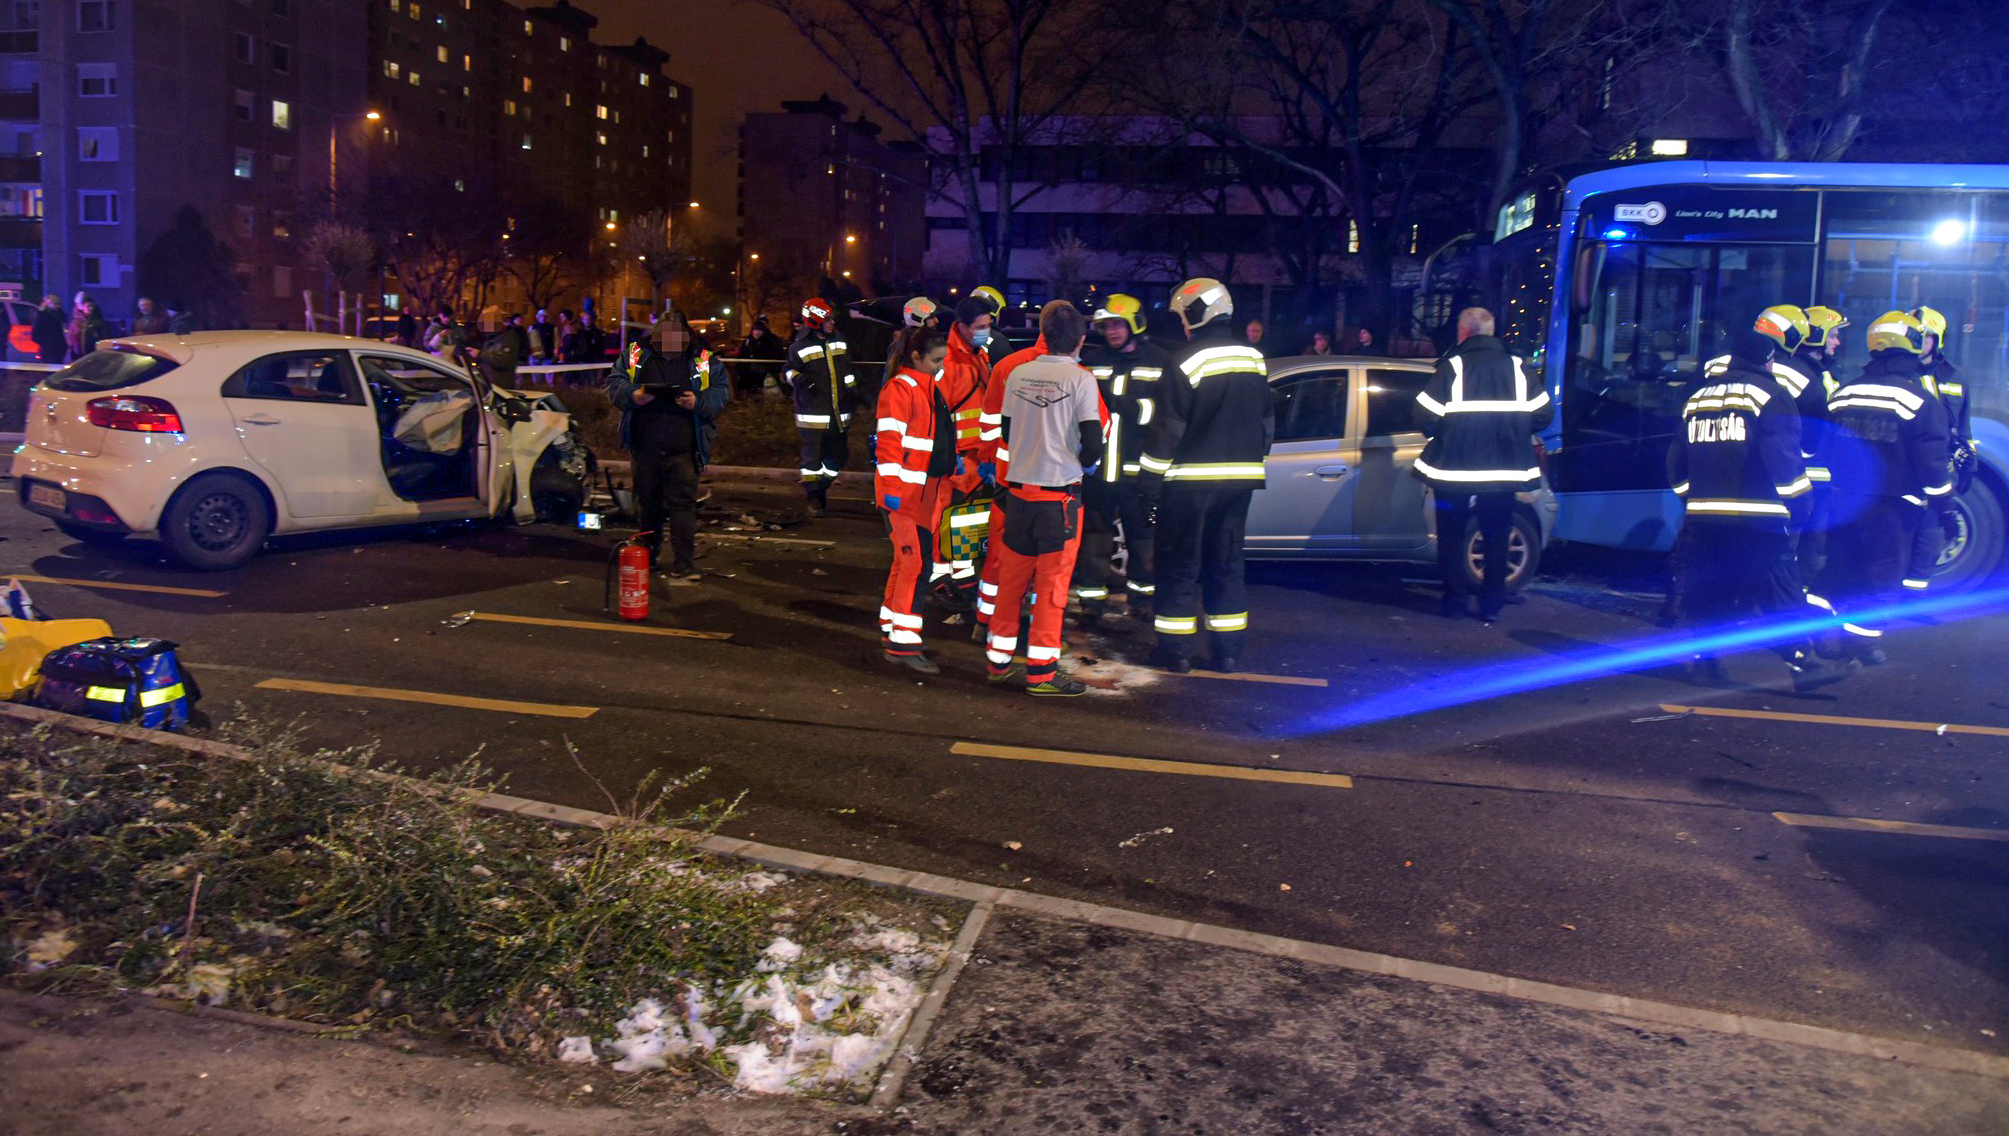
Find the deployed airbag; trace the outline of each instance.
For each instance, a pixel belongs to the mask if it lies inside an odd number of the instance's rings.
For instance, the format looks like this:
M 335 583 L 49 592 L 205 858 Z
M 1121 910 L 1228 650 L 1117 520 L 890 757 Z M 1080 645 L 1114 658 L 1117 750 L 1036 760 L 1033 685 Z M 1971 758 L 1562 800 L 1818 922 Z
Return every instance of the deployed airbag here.
M 440 391 L 428 394 L 415 401 L 400 414 L 392 431 L 393 440 L 415 451 L 445 456 L 458 455 L 464 443 L 463 421 L 476 402 L 470 391 Z

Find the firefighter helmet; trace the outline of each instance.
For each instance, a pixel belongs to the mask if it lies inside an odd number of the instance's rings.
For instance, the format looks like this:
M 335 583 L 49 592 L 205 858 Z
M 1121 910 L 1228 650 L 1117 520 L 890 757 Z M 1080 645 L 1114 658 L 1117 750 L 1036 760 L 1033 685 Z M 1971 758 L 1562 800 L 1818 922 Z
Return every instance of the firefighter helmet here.
M 1111 320 L 1120 320 L 1126 323 L 1133 334 L 1143 334 L 1144 322 L 1141 303 L 1136 297 L 1125 294 L 1110 294 L 1094 311 L 1091 317 L 1091 324 Z
M 834 316 L 834 306 L 828 301 L 818 296 L 805 301 L 800 310 L 801 316 L 805 322 L 814 325 L 820 325 Z
M 1213 278 L 1195 278 L 1184 283 L 1173 293 L 1169 307 L 1189 332 L 1217 318 L 1233 315 L 1232 298 L 1226 286 Z
M 1804 309 L 1809 327 L 1806 344 L 1817 348 L 1828 346 L 1834 333 L 1840 329 L 1849 326 L 1849 322 L 1843 314 L 1833 308 L 1816 305 Z
M 1924 334 L 1933 336 L 1936 342 L 1943 346 L 1948 324 L 1943 314 L 1930 307 L 1920 306 L 1909 313 L 1919 324 Z
M 922 327 L 932 322 L 938 317 L 939 307 L 932 299 L 925 296 L 915 296 L 904 305 L 902 316 L 905 327 Z
M 1925 330 L 1918 320 L 1910 314 L 1902 311 L 1891 311 L 1877 318 L 1867 329 L 1866 342 L 1869 351 L 1902 350 L 1914 355 L 1922 353 Z
M 1777 304 L 1764 309 L 1759 315 L 1754 325 L 1755 330 L 1769 338 L 1784 352 L 1793 353 L 1809 337 L 1810 323 L 1804 310 L 1793 304 Z
M 1003 294 L 995 287 L 984 285 L 973 289 L 971 295 L 975 297 L 981 297 L 988 300 L 992 306 L 994 316 L 1002 313 L 1005 308 L 1005 300 Z

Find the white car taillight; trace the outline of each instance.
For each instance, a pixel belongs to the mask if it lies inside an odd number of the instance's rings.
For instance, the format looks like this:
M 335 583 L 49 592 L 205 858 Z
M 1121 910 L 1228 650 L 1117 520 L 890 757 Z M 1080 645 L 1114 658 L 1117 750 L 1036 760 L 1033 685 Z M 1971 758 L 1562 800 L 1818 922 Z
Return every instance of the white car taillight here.
M 116 430 L 150 433 L 183 433 L 182 422 L 174 406 L 162 399 L 136 396 L 123 396 L 94 399 L 87 403 L 88 420 L 93 425 Z

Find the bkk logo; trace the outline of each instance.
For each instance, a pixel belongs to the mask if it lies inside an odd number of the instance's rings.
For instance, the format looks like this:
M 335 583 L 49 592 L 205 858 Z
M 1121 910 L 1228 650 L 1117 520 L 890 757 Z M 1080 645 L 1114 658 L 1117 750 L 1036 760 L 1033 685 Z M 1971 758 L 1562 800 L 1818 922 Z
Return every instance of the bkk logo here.
M 1620 222 L 1638 222 L 1650 225 L 1658 225 L 1668 218 L 1668 208 L 1662 203 L 1656 201 L 1638 205 L 1619 204 L 1614 207 L 1614 220 Z

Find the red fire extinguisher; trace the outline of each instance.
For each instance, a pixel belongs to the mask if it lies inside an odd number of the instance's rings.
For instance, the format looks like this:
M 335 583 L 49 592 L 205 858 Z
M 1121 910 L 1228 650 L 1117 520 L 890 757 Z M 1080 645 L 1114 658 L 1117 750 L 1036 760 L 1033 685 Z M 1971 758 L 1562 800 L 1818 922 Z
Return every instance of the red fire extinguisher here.
M 641 537 L 649 534 L 638 534 L 617 544 L 610 559 L 607 586 L 607 603 L 614 604 L 617 599 L 619 617 L 625 621 L 637 622 L 648 618 L 650 601 L 648 552 L 641 542 Z

